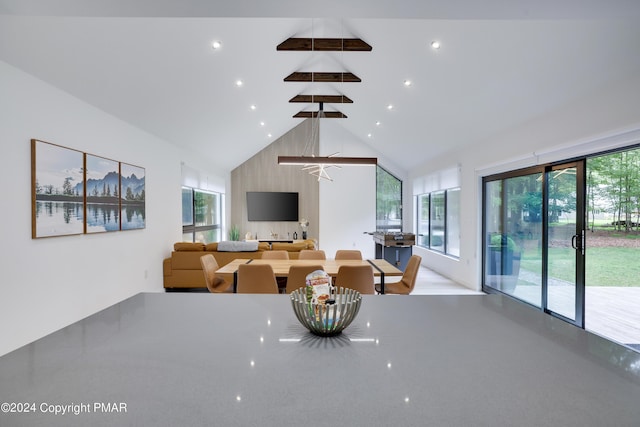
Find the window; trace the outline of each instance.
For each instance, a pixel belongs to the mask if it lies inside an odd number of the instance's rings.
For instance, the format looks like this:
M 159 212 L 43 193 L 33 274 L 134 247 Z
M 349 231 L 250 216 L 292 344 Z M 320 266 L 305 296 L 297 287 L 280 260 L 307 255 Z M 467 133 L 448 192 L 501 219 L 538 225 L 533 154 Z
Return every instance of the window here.
M 376 231 L 389 232 L 402 232 L 402 181 L 391 174 L 381 167 L 377 165 L 376 176 Z
M 460 188 L 447 191 L 446 200 L 446 206 L 445 210 L 446 214 L 446 238 L 445 242 L 448 254 L 459 258 L 460 252 Z
M 220 241 L 221 237 L 222 209 L 222 194 L 189 188 L 183 186 L 182 193 L 183 240 L 187 241 L 208 243 Z
M 416 215 L 417 245 L 441 252 L 456 257 L 460 256 L 460 188 L 441 190 L 416 196 L 416 202 L 417 210 Z
M 429 229 L 429 214 L 430 198 L 429 194 L 423 194 L 418 196 L 417 197 L 417 228 L 417 245 L 425 247 L 429 247 L 430 238 Z

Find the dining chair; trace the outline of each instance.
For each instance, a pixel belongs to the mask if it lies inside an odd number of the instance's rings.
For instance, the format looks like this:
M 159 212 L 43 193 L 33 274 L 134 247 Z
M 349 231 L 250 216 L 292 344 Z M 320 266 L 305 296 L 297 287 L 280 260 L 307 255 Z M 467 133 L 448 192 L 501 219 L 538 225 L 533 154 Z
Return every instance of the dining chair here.
M 292 265 L 289 270 L 286 284 L 285 293 L 289 294 L 298 288 L 306 286 L 306 278 L 308 274 L 318 270 L 323 270 L 323 265 Z
M 262 255 L 262 259 L 275 259 L 288 260 L 289 256 L 288 251 L 284 250 L 270 250 L 268 251 L 264 251 Z
M 299 255 L 299 259 L 307 259 L 322 260 L 326 260 L 326 255 L 324 251 L 322 250 L 315 250 L 305 249 L 300 251 Z
M 211 293 L 218 293 L 231 292 L 232 288 L 231 283 L 227 282 L 223 277 L 217 275 L 216 271 L 220 268 L 215 258 L 212 254 L 208 254 L 200 257 L 200 262 L 203 270 L 206 286 Z
M 421 257 L 417 255 L 413 255 L 409 258 L 402 277 L 400 281 L 388 283 L 385 279 L 385 284 L 384 288 L 385 294 L 400 294 L 407 295 L 411 293 L 414 289 L 421 261 Z M 376 292 L 381 293 L 381 287 L 378 282 L 376 285 Z
M 344 265 L 339 267 L 335 282 L 335 286 L 338 287 L 348 288 L 356 290 L 362 294 L 375 294 L 374 279 L 373 269 L 371 265 Z
M 236 289 L 237 293 L 259 293 L 278 294 L 279 291 L 274 272 L 271 266 L 267 264 L 239 264 L 237 272 L 237 285 Z
M 363 260 L 362 256 L 361 251 L 357 250 L 337 250 L 335 256 L 335 260 Z

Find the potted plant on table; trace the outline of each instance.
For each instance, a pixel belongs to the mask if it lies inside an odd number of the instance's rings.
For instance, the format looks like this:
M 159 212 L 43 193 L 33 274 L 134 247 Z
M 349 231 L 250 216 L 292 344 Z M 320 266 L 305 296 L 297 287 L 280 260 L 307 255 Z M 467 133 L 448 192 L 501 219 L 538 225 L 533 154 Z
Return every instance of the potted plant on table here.
M 233 225 L 229 230 L 228 235 L 229 233 L 229 240 L 234 241 L 239 241 L 240 239 L 240 231 L 238 226 L 237 225 Z

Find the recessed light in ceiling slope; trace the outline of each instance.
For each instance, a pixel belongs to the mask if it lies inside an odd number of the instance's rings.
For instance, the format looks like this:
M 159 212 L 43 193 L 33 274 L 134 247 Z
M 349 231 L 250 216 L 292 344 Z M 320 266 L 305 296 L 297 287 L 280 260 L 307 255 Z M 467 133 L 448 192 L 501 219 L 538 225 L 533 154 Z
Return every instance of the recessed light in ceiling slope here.
M 435 40 L 433 40 L 430 44 L 431 47 L 436 50 L 440 49 L 441 45 L 441 43 L 439 41 Z
M 235 85 L 238 87 L 242 87 L 244 83 L 241 79 L 237 79 L 239 80 L 236 80 Z
M 215 41 L 212 41 L 211 45 L 214 50 L 217 50 L 221 48 L 222 46 L 221 42 L 217 40 L 213 40 Z

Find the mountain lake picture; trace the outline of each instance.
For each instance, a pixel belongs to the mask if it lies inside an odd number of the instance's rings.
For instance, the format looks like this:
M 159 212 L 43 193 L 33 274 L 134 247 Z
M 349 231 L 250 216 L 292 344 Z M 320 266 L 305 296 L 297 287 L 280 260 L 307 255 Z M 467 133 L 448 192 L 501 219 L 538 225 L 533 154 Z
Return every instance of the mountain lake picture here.
M 31 143 L 32 155 L 32 238 L 139 229 L 145 228 L 145 168 L 127 164 L 38 140 L 32 139 Z
M 119 170 L 120 166 L 119 162 L 88 154 L 86 156 L 85 171 L 86 187 L 87 191 L 86 200 L 86 232 L 91 233 L 120 230 L 120 175 Z
M 121 229 L 125 230 L 140 229 L 145 228 L 145 170 L 146 169 L 121 162 L 121 189 L 120 193 L 121 205 Z
M 32 140 L 32 199 L 33 203 L 32 238 L 79 234 L 84 233 L 83 156 L 82 152 L 37 140 Z

